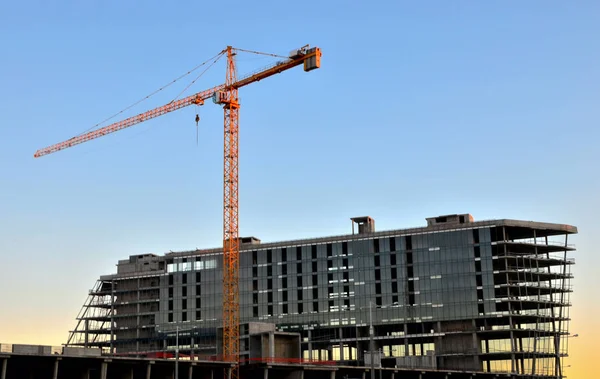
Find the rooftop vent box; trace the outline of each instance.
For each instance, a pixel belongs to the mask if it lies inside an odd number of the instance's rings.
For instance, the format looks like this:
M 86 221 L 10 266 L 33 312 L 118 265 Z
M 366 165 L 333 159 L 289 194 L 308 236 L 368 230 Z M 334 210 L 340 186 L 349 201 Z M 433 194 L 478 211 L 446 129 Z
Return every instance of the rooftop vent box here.
M 432 226 L 446 224 L 461 224 L 474 222 L 473 216 L 470 214 L 453 214 L 449 215 L 445 215 L 434 217 L 426 218 L 427 222 L 427 226 Z
M 352 234 L 355 234 L 355 229 L 354 224 L 358 224 L 358 234 L 375 233 L 375 220 L 368 216 L 363 216 L 361 217 L 357 217 L 351 218 L 352 224 Z
M 248 244 L 252 245 L 256 245 L 261 243 L 261 240 L 255 237 L 251 236 L 252 237 L 243 237 L 239 238 L 239 240 L 240 244 L 244 245 Z

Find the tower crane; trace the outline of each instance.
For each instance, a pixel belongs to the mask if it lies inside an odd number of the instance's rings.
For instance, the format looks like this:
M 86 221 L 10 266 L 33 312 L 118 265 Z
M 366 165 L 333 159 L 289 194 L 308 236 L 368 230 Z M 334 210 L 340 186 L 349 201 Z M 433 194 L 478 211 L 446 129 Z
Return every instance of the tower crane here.
M 224 112 L 224 172 L 223 215 L 223 359 L 235 363 L 231 379 L 237 379 L 239 358 L 239 245 L 238 193 L 239 111 L 240 106 L 238 92 L 240 88 L 300 65 L 304 65 L 304 71 L 311 71 L 320 67 L 321 51 L 318 47 L 311 48 L 307 45 L 301 48 L 292 50 L 288 57 L 260 71 L 241 78 L 237 77 L 235 57 L 238 51 L 246 51 L 229 46 L 219 54 L 227 54 L 226 79 L 225 83 L 128 118 L 123 120 L 41 149 L 34 153 L 34 157 L 38 158 L 121 130 L 151 119 L 191 105 L 203 105 L 205 101 L 212 98 L 213 102 L 223 106 Z

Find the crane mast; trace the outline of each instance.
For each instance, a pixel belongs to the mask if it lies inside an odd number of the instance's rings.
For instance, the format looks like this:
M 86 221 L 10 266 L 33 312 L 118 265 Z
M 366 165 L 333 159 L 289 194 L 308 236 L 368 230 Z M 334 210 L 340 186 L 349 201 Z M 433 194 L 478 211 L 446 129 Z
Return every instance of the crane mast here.
M 237 80 L 237 74 L 235 64 L 235 54 L 229 45 L 227 49 L 227 57 L 226 92 L 222 92 L 224 108 L 224 182 L 223 219 L 223 349 L 224 359 L 228 361 L 237 361 L 239 356 L 239 243 L 238 212 L 239 208 L 238 197 L 238 179 L 239 107 L 238 88 L 233 85 Z M 237 367 L 233 371 L 232 379 L 237 379 Z
M 222 105 L 224 110 L 224 163 L 223 182 L 224 186 L 223 199 L 223 353 L 223 360 L 236 363 L 231 372 L 231 379 L 237 379 L 239 375 L 239 325 L 240 321 L 239 306 L 239 201 L 238 190 L 239 168 L 238 164 L 239 150 L 239 105 L 238 89 L 302 64 L 304 65 L 304 71 L 311 71 L 320 67 L 321 50 L 317 47 L 311 48 L 307 45 L 299 49 L 294 49 L 286 60 L 278 62 L 262 70 L 238 79 L 235 60 L 238 49 L 228 46 L 221 54 L 227 53 L 227 67 L 225 83 L 128 118 L 101 128 L 76 136 L 68 140 L 43 148 L 35 152 L 34 157 L 37 158 L 49 154 L 92 140 L 191 105 L 202 105 L 211 97 L 214 103 Z

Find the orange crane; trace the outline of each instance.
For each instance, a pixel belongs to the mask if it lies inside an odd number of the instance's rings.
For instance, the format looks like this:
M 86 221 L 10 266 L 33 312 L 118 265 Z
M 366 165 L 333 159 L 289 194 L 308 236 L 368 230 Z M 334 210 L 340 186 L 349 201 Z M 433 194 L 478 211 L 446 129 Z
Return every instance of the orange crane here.
M 238 89 L 302 64 L 305 72 L 320 68 L 321 50 L 317 47 L 311 48 L 307 45 L 291 52 L 288 58 L 260 71 L 239 79 L 237 78 L 235 58 L 237 51 L 246 51 L 229 46 L 219 54 L 227 54 L 227 70 L 225 83 L 212 88 L 172 102 L 137 115 L 95 130 L 79 135 L 70 139 L 39 150 L 34 155 L 35 159 L 126 128 L 173 111 L 192 105 L 203 105 L 205 100 L 212 98 L 214 103 L 222 105 L 224 110 L 224 187 L 223 212 L 223 360 L 237 363 L 232 371 L 232 379 L 237 379 L 239 358 L 239 240 L 238 203 L 238 154 L 239 106 Z

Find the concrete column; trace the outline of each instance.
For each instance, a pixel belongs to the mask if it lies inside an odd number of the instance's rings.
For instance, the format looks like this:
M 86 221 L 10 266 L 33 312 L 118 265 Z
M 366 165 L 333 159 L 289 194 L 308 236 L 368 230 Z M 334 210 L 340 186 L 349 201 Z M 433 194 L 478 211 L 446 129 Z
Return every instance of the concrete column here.
M 232 375 L 232 368 L 227 368 L 227 379 L 231 379 Z
M 100 379 L 107 379 L 107 369 L 108 363 L 106 362 L 102 362 L 101 366 Z
M 149 363 L 147 364 L 146 375 L 146 379 L 151 379 L 151 369 L 152 365 Z
M 58 377 L 59 359 L 56 359 L 54 363 L 53 375 L 53 379 L 57 379 Z
M 275 347 L 274 332 L 269 332 L 269 358 L 274 358 L 275 356 Z
M 313 359 L 312 346 L 312 341 L 311 330 L 308 330 L 308 344 L 309 360 L 311 360 Z
M 195 348 L 194 350 L 195 345 L 195 341 L 193 335 L 191 338 L 191 349 L 190 356 L 191 360 L 193 360 L 195 359 L 194 355 Z
M 268 379 L 268 368 L 264 368 L 263 373 L 263 379 Z
M 82 375 L 81 378 L 82 379 L 90 379 L 90 369 L 85 369 L 85 370 Z
M 344 361 L 345 360 L 344 351 L 344 346 L 342 341 L 343 339 L 343 330 L 340 326 L 339 331 L 339 341 L 340 357 L 340 361 Z M 341 318 L 340 321 L 341 323 Z
M 191 365 L 189 366 L 188 375 L 188 379 L 192 379 L 193 377 L 193 366 Z
M 335 379 L 335 371 L 331 371 L 330 374 L 330 379 Z
M 2 361 L 2 368 L 0 372 L 0 379 L 6 379 L 7 374 L 8 358 L 4 358 Z
M 392 372 L 391 375 L 391 379 L 395 379 L 395 372 Z
M 132 367 L 130 370 L 129 377 L 129 379 L 134 379 L 134 371 Z
M 366 379 L 366 372 L 363 372 L 362 375 L 361 379 L 362 377 L 362 379 Z

